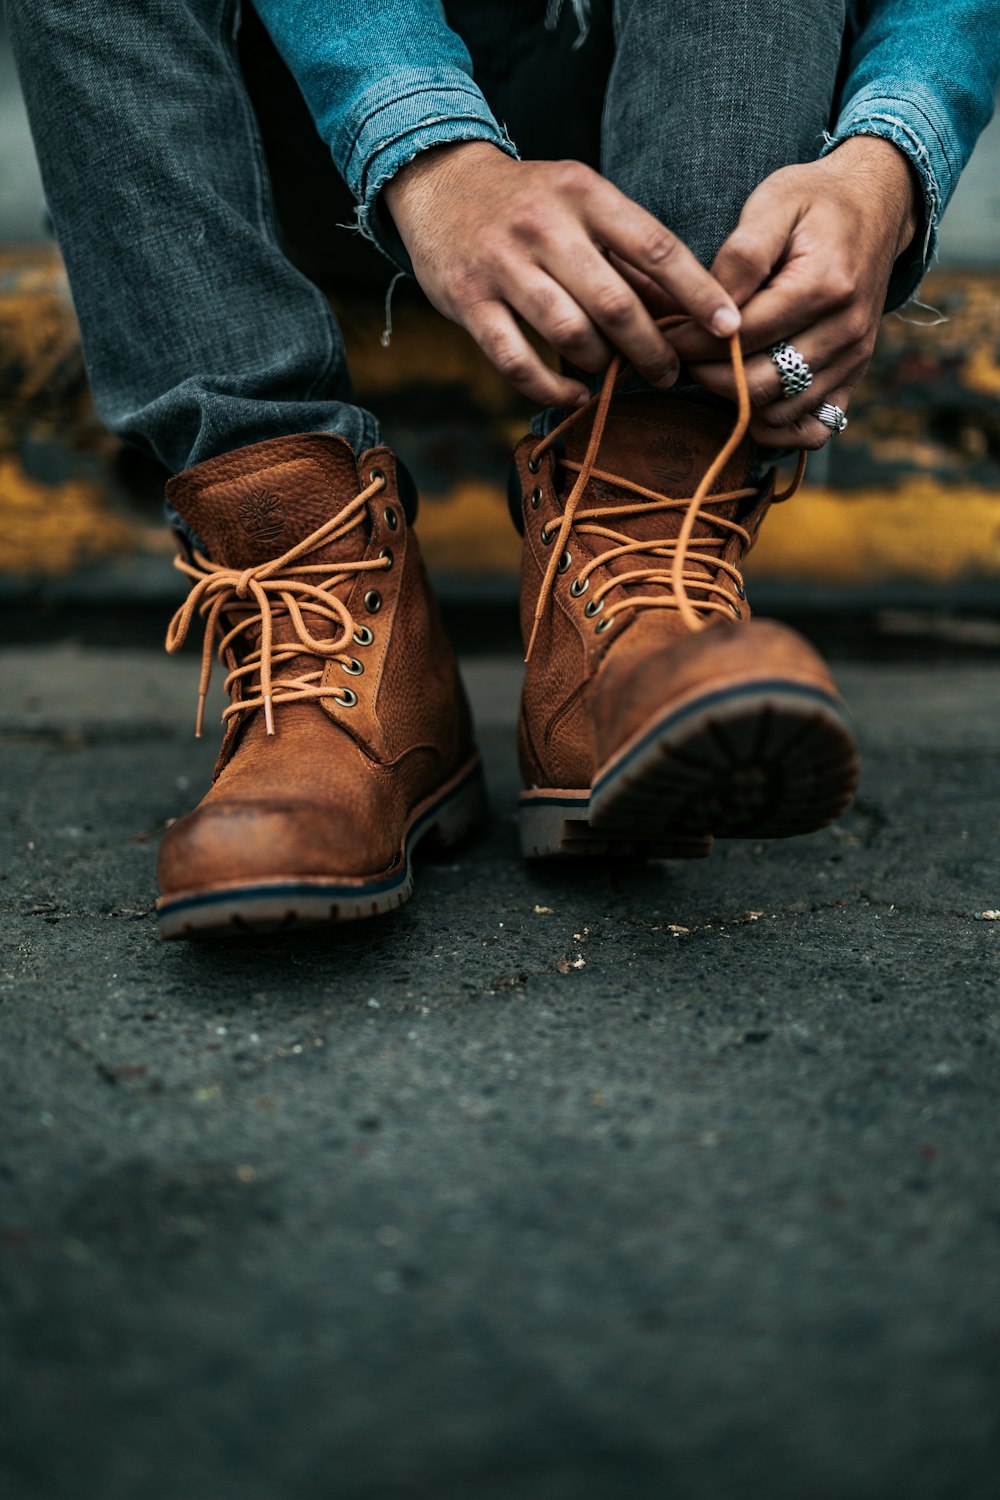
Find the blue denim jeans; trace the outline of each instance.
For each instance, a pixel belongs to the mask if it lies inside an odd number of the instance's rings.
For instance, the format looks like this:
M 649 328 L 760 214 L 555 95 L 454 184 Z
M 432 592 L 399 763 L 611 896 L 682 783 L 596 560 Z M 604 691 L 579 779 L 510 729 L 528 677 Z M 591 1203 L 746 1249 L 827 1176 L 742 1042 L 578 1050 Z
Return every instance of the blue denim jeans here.
M 323 295 L 286 254 L 260 134 L 238 55 L 239 0 L 9 0 L 9 21 L 52 217 L 69 275 L 95 400 L 105 425 L 176 471 L 234 448 L 281 434 L 323 430 L 341 434 L 359 451 L 379 440 L 376 417 L 353 402 L 342 337 Z M 448 20 L 470 46 L 479 85 L 525 157 L 576 156 L 590 162 L 669 226 L 708 264 L 754 186 L 781 165 L 817 157 L 831 116 L 844 27 L 844 0 L 594 0 L 588 37 L 580 47 L 572 5 L 564 5 L 555 30 L 545 29 L 546 0 L 448 0 Z

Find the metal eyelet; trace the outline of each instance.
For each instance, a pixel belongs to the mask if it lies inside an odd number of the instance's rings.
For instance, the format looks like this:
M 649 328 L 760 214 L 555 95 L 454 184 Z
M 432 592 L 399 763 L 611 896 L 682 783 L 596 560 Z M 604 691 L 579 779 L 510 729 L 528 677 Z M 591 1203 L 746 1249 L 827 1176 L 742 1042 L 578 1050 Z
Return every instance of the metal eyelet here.
M 392 564 L 393 566 L 394 556 L 392 550 L 387 547 L 383 547 L 379 553 L 379 558 L 388 559 L 389 567 L 386 571 L 391 570 Z
M 527 467 L 530 473 L 535 474 L 539 472 L 541 465 L 541 459 L 535 459 L 529 456 L 527 460 Z
M 537 509 L 543 498 L 543 490 L 539 487 L 535 487 L 530 494 L 530 504 L 532 509 Z
M 382 607 L 382 597 L 378 590 L 372 589 L 365 593 L 363 602 L 368 612 L 375 615 Z
M 615 616 L 609 616 L 600 620 L 595 628 L 595 633 L 600 634 L 607 630 L 614 622 Z
M 356 628 L 353 635 L 354 642 L 360 646 L 370 646 L 374 640 L 374 635 L 368 626 L 361 625 Z
M 557 567 L 557 573 L 562 574 L 567 572 L 572 564 L 572 557 L 569 551 L 564 551 L 559 560 Z
M 361 675 L 364 671 L 364 665 L 356 658 L 351 658 L 348 663 L 341 662 L 342 671 L 343 670 L 350 675 Z
M 359 700 L 357 695 L 351 688 L 344 688 L 333 694 L 335 701 L 345 707 L 351 707 L 356 706 Z
M 547 525 L 543 525 L 539 534 L 542 545 L 549 546 L 555 541 L 555 533 L 549 534 Z
M 737 599 L 745 599 L 748 593 L 741 583 L 736 584 L 736 595 Z
M 370 482 L 375 483 L 380 481 L 384 484 L 386 481 L 386 477 L 383 471 L 378 468 L 373 468 L 370 472 Z
M 743 616 L 742 610 L 740 609 L 739 605 L 729 600 L 729 607 L 735 617 L 742 620 Z
M 604 607 L 604 602 L 603 598 L 596 598 L 589 601 L 584 607 L 584 613 L 589 619 L 598 614 Z
M 578 578 L 570 584 L 570 593 L 572 597 L 577 598 L 581 597 L 589 588 L 589 578 L 582 580 Z
M 398 526 L 398 518 L 395 511 L 390 508 L 386 508 L 384 512 L 384 519 L 387 526 L 391 531 L 395 531 Z

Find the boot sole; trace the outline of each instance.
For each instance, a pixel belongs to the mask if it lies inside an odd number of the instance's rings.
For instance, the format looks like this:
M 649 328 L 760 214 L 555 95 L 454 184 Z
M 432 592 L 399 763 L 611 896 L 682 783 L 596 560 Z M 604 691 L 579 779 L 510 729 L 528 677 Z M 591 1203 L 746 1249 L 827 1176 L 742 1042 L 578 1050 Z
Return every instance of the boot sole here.
M 812 832 L 833 822 L 848 806 L 858 783 L 859 763 L 851 721 L 839 700 L 821 690 L 779 679 L 735 686 L 692 699 L 644 726 L 598 773 L 589 792 L 540 792 L 521 795 L 521 844 L 526 855 L 583 852 L 584 839 L 564 839 L 559 848 L 534 811 L 532 799 L 570 798 L 594 841 L 661 857 L 663 848 L 673 846 L 682 858 L 685 841 L 698 853 L 707 853 L 711 837 L 784 838 Z
M 444 850 L 462 841 L 483 827 L 487 814 L 487 798 L 479 756 L 415 809 L 404 831 L 399 858 L 392 868 L 377 877 L 279 879 L 241 884 L 233 883 L 158 899 L 157 910 L 160 938 L 169 939 L 276 930 L 299 925 L 349 921 L 385 914 L 405 904 L 413 890 L 412 855 L 419 844 Z

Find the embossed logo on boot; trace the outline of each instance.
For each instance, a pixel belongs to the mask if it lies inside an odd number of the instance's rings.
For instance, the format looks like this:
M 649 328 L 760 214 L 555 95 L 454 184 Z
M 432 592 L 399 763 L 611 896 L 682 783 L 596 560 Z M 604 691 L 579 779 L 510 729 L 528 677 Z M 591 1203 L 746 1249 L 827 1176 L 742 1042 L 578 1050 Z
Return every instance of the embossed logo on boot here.
M 681 438 L 667 435 L 654 440 L 647 451 L 650 470 L 663 487 L 684 487 L 694 477 L 695 453 L 693 448 Z
M 251 487 L 240 501 L 237 513 L 239 523 L 245 535 L 252 541 L 261 545 L 270 545 L 278 541 L 285 529 L 285 515 L 281 500 L 274 494 L 260 487 Z

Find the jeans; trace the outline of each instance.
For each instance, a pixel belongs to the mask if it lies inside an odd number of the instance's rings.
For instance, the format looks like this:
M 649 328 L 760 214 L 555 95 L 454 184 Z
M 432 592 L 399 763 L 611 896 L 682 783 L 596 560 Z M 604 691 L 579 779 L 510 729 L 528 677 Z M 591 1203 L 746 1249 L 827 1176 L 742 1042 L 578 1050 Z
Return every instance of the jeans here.
M 330 430 L 361 451 L 379 440 L 375 416 L 353 403 L 342 337 L 323 295 L 286 254 L 256 116 L 238 59 L 239 0 L 9 0 L 9 21 L 50 210 L 70 280 L 96 406 L 109 430 L 150 452 L 173 472 L 235 448 L 281 434 Z M 707 265 L 733 226 L 751 190 L 777 167 L 818 157 L 831 117 L 844 28 L 844 0 L 594 0 L 588 37 L 580 47 L 572 6 L 564 4 L 556 30 L 545 30 L 546 0 L 448 0 L 447 17 L 471 49 L 479 86 L 525 156 L 586 159 L 680 236 Z

